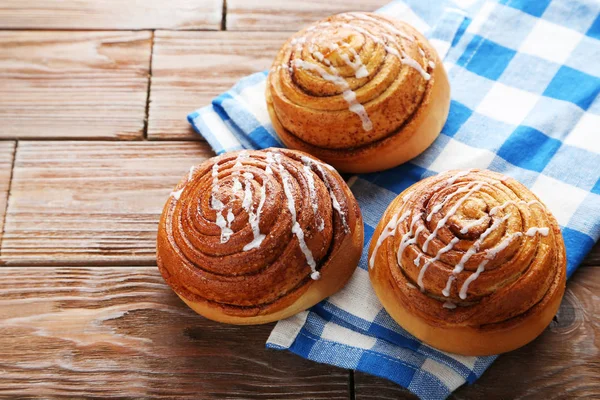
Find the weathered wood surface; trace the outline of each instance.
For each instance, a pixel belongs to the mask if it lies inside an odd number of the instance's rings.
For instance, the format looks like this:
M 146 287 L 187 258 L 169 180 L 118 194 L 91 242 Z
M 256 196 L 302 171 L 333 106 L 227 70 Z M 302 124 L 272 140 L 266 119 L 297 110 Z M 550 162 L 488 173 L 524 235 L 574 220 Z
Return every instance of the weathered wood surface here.
M 171 0 L 167 1 L 159 0 L 103 0 L 99 1 L 89 0 L 3 0 L 0 4 L 0 28 L 5 29 L 220 29 L 222 14 L 222 0 Z
M 349 399 L 348 371 L 305 360 L 286 352 L 265 349 L 265 342 L 273 325 L 241 327 L 215 323 L 193 313 L 164 283 L 156 267 L 102 268 L 0 268 L 0 397 L 7 398 L 172 398 Z
M 236 327 L 214 323 L 194 314 L 168 289 L 154 266 L 155 240 L 158 217 L 170 191 L 191 166 L 213 155 L 205 142 L 19 141 L 13 170 L 14 140 L 0 140 L 0 231 L 6 218 L 0 254 L 0 397 L 13 398 L 314 398 L 415 398 L 405 390 L 385 380 L 355 372 L 353 385 L 346 370 L 314 363 L 288 353 L 263 349 L 272 326 Z M 315 1 L 227 0 L 225 20 L 222 0 L 103 0 L 4 0 L 0 6 L 0 139 L 144 139 L 146 116 L 148 139 L 184 140 L 199 139 L 184 119 L 189 112 L 204 105 L 244 76 L 268 68 L 281 44 L 291 33 L 306 24 L 335 13 L 354 10 L 372 11 L 390 0 Z M 517 398 L 600 398 L 600 296 L 600 246 L 596 246 L 568 285 L 568 291 L 557 320 L 539 339 L 522 349 L 502 356 L 476 384 L 458 389 L 452 399 Z M 187 32 L 174 30 L 220 29 L 222 20 L 230 30 L 262 32 Z
M 267 0 L 227 0 L 227 30 L 262 30 L 271 31 L 275 30 L 292 31 L 298 30 L 310 23 L 337 13 L 352 11 L 373 11 L 390 2 L 389 0 L 337 0 L 327 1 L 311 0 L 289 1 Z
M 174 186 L 187 172 L 191 166 L 213 155 L 205 142 L 113 142 L 21 141 L 16 154 L 11 191 L 6 217 L 5 232 L 0 255 L 0 261 L 9 264 L 84 264 L 153 265 L 155 261 L 155 240 L 158 221 L 162 208 Z
M 0 134 L 0 138 L 111 138 L 130 139 L 143 137 L 151 46 L 151 32 L 66 32 L 0 31 Z
M 13 159 L 15 147 L 15 143 L 11 141 L 0 142 L 0 246 L 2 241 L 3 224 L 4 224 L 6 206 L 11 177 Z
M 290 33 L 236 32 L 188 32 L 156 31 L 154 44 L 148 130 L 148 139 L 200 139 L 193 131 L 186 120 L 186 115 L 198 108 L 208 105 L 214 97 L 227 90 L 239 79 L 252 73 L 262 71 L 269 68 L 278 50 L 288 37 Z
M 581 267 L 567 284 L 567 291 L 556 319 L 540 337 L 525 347 L 501 356 L 474 385 L 460 387 L 451 397 L 455 399 L 551 399 L 600 398 L 600 327 L 600 268 Z M 355 377 L 355 392 L 357 400 L 370 399 L 417 399 L 406 390 L 383 379 L 356 372 Z

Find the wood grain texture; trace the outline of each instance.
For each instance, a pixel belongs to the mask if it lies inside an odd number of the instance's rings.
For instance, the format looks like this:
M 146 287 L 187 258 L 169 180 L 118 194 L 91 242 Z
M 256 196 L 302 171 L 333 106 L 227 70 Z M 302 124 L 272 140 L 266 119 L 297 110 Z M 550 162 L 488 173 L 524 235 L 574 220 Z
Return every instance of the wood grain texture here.
M 125 268 L 106 267 L 102 268 L 0 268 L 0 396 L 24 398 L 137 398 L 348 399 L 348 371 L 308 361 L 286 352 L 265 349 L 265 342 L 274 324 L 242 327 L 215 323 L 197 315 L 184 305 L 163 281 L 157 269 L 143 267 Z
M 7 29 L 159 29 L 219 29 L 222 16 L 222 0 L 171 0 L 167 2 L 160 0 L 104 0 L 100 1 L 86 0 L 3 0 L 0 4 L 0 28 Z
M 227 0 L 227 30 L 265 30 L 296 31 L 310 23 L 334 14 L 350 11 L 373 11 L 389 3 L 389 0 L 337 0 L 327 1 L 311 0 L 289 1 L 267 0 Z
M 134 139 L 143 137 L 151 44 L 151 32 L 58 32 L 0 31 L 0 138 L 68 138 L 73 137 Z
M 15 143 L 11 141 L 0 141 L 0 245 L 2 240 L 3 227 L 7 202 L 8 192 L 10 184 L 13 160 L 15 147 Z
M 539 399 L 600 398 L 600 307 L 600 268 L 581 267 L 573 276 L 567 285 L 567 291 L 556 319 L 542 335 L 531 343 L 520 349 L 500 356 L 475 384 L 459 388 L 450 398 L 455 399 Z M 383 379 L 356 372 L 355 377 L 356 400 L 375 399 L 417 399 L 406 390 Z
M 186 115 L 196 109 L 210 104 L 214 97 L 229 89 L 236 81 L 245 76 L 269 68 L 277 52 L 289 35 L 288 33 L 236 32 L 177 32 L 157 31 L 155 35 L 149 115 L 148 139 L 199 139 L 199 135 L 195 134 L 186 120 Z
M 0 251 L 0 263 L 13 264 L 84 264 L 153 265 L 155 261 L 155 243 L 158 220 L 164 204 L 175 185 L 188 172 L 190 167 L 213 155 L 207 144 L 198 142 L 116 142 L 22 141 L 19 145 L 16 155 L 11 191 L 7 210 L 4 239 Z

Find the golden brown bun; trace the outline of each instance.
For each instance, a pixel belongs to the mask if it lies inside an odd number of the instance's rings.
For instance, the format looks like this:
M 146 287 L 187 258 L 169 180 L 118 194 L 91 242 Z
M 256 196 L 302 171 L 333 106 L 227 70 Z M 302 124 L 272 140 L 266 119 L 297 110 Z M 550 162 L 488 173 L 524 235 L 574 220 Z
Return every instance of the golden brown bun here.
M 556 220 L 535 195 L 514 179 L 486 170 L 451 171 L 425 179 L 408 188 L 390 204 L 374 233 L 369 252 L 370 277 L 376 293 L 388 313 L 406 330 L 429 345 L 448 352 L 472 356 L 489 355 L 511 351 L 532 341 L 548 326 L 559 307 L 565 289 L 566 275 L 566 260 L 564 242 Z
M 159 269 L 165 280 L 183 301 L 200 314 L 212 320 L 234 324 L 262 324 L 285 318 L 308 308 L 341 289 L 353 273 L 358 263 L 363 245 L 363 222 L 357 203 L 345 182 L 333 168 L 304 153 L 281 149 L 268 149 L 263 151 L 247 151 L 228 153 L 211 159 L 193 168 L 174 190 L 166 204 L 159 225 L 157 244 L 157 260 Z
M 344 172 L 361 173 L 388 169 L 410 160 L 425 150 L 439 134 L 447 118 L 450 100 L 450 90 L 447 76 L 439 56 L 426 38 L 408 24 L 371 13 L 346 13 L 332 16 L 308 27 L 292 36 L 279 51 L 267 80 L 266 97 L 268 110 L 275 131 L 287 147 L 307 152 L 329 163 Z

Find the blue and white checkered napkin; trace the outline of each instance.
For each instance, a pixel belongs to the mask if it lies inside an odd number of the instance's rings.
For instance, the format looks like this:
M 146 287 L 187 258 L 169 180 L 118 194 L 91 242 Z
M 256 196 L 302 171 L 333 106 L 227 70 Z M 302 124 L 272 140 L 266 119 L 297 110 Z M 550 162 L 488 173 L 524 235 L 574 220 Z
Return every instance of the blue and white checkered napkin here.
M 405 387 L 424 399 L 444 398 L 463 383 L 475 381 L 496 357 L 466 357 L 443 353 L 423 344 L 399 327 L 382 308 L 370 285 L 367 269 L 367 249 L 374 230 L 388 204 L 405 188 L 421 179 L 446 170 L 461 168 L 487 168 L 514 177 L 532 189 L 550 208 L 561 226 L 567 249 L 568 275 L 572 274 L 600 234 L 600 3 L 595 0 L 511 0 L 481 2 L 476 0 L 445 0 L 431 6 L 420 0 L 395 1 L 378 11 L 406 21 L 428 36 L 444 61 L 452 86 L 452 101 L 448 120 L 440 136 L 427 151 L 411 162 L 388 171 L 359 176 L 352 184 L 352 190 L 361 206 L 365 225 L 365 249 L 358 268 L 344 289 L 311 309 L 277 324 L 266 345 L 271 348 L 287 349 L 309 359 L 384 377 Z M 211 105 L 190 114 L 189 120 L 197 131 L 205 137 L 217 153 L 245 148 L 280 146 L 269 120 L 264 99 L 265 73 L 257 73 L 242 80 L 228 92 L 216 98 Z

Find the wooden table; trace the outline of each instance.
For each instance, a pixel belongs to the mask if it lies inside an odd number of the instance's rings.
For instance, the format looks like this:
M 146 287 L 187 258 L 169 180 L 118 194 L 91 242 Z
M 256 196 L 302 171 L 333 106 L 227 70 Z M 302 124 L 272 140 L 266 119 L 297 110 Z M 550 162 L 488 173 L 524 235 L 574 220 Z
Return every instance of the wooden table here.
M 373 10 L 388 0 L 315 1 L 235 0 L 100 0 L 2 0 L 0 10 L 0 229 L 0 397 L 34 398 L 129 397 L 323 399 L 412 398 L 409 392 L 387 381 L 363 374 L 311 362 L 289 353 L 264 349 L 264 344 L 272 326 L 239 327 L 216 324 L 192 313 L 164 284 L 155 266 L 155 235 L 159 213 L 170 191 L 191 165 L 211 156 L 211 149 L 189 129 L 185 116 L 247 74 L 267 68 L 284 38 L 304 24 L 333 13 L 349 10 Z M 519 350 L 502 356 L 475 385 L 458 389 L 454 398 L 570 398 L 600 395 L 600 249 L 598 245 L 569 283 L 567 293 L 557 318 L 539 339 Z

